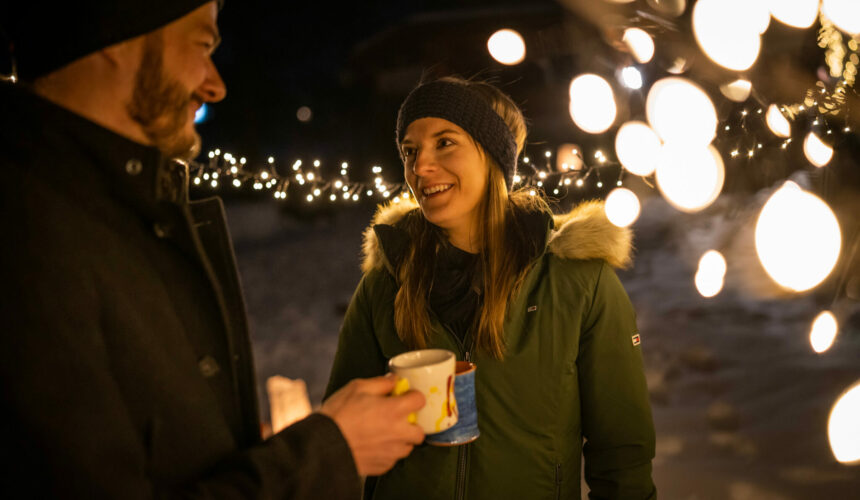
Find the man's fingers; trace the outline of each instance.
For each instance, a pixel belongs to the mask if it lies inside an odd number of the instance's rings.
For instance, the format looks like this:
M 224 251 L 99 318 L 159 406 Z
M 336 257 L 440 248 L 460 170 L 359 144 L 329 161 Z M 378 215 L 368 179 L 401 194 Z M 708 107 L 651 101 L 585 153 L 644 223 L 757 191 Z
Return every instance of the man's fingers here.
M 356 383 L 357 392 L 375 395 L 387 395 L 393 390 L 396 383 L 396 377 L 391 375 L 377 377 L 364 379 L 357 379 L 352 383 Z
M 395 396 L 390 398 L 391 411 L 400 414 L 408 414 L 419 410 L 425 406 L 425 397 L 419 391 L 411 390 L 401 396 Z

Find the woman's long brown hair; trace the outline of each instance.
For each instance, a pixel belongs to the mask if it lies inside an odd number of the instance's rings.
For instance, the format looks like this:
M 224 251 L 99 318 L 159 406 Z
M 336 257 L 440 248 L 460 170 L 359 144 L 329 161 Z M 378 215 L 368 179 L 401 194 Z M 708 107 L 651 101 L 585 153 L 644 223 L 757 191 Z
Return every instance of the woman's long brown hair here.
M 476 348 L 491 357 L 501 359 L 505 354 L 504 327 L 508 303 L 516 294 L 529 269 L 532 248 L 528 240 L 527 229 L 519 225 L 515 211 L 549 210 L 543 199 L 524 190 L 508 193 L 503 172 L 478 144 L 474 142 L 489 169 L 488 180 L 483 201 L 480 206 L 477 240 L 481 242 L 480 255 L 482 286 L 482 299 L 471 329 Z M 404 218 L 403 226 L 410 236 L 410 246 L 395 272 L 400 286 L 395 299 L 395 325 L 399 336 L 410 349 L 426 348 L 432 335 L 428 301 L 429 293 L 433 285 L 433 275 L 437 252 L 445 237 L 442 230 L 428 222 L 418 210 Z M 526 126 L 521 112 L 511 99 L 495 87 L 487 83 L 445 78 L 444 80 L 461 83 L 476 91 L 504 120 L 514 135 L 519 153 L 522 149 L 526 135 Z

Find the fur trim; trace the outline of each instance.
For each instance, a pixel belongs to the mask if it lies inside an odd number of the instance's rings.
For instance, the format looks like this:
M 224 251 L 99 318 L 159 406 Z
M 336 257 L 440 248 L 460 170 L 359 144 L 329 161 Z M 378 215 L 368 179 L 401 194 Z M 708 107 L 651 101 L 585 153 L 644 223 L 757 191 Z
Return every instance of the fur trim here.
M 576 206 L 569 213 L 553 216 L 555 227 L 548 238 L 548 248 L 550 252 L 567 259 L 602 259 L 615 268 L 626 268 L 632 263 L 632 231 L 627 228 L 620 228 L 612 224 L 605 215 L 603 201 L 586 201 Z M 393 225 L 412 210 L 418 208 L 417 202 L 410 199 L 396 203 L 391 202 L 379 206 L 370 226 L 363 233 L 363 261 L 361 267 L 364 273 L 387 266 L 387 261 L 372 226 L 378 224 Z
M 373 226 L 379 224 L 393 225 L 412 210 L 418 208 L 418 203 L 411 198 L 397 203 L 391 202 L 379 205 L 370 225 L 364 230 L 362 247 L 363 259 L 361 267 L 362 272 L 366 273 L 374 269 L 380 269 L 386 266 L 387 260 L 380 246 L 375 232 Z
M 566 214 L 554 216 L 555 229 L 550 236 L 548 244 L 550 252 L 568 259 L 602 259 L 615 268 L 628 268 L 632 261 L 632 231 L 628 228 L 620 228 L 611 223 L 605 214 L 603 201 L 587 201 L 578 205 Z

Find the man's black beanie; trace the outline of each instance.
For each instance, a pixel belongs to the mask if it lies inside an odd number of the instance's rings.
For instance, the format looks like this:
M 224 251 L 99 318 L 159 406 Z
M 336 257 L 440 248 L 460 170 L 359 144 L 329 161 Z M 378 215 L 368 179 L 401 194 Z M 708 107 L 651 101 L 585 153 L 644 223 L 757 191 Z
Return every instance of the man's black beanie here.
M 16 61 L 18 77 L 23 81 L 29 81 L 54 71 L 80 58 L 104 48 L 155 30 L 187 14 L 212 0 L 84 0 L 49 2 L 34 0 L 12 0 L 2 13 L 0 20 L 12 45 L 12 54 Z M 218 0 L 219 8 L 224 0 Z

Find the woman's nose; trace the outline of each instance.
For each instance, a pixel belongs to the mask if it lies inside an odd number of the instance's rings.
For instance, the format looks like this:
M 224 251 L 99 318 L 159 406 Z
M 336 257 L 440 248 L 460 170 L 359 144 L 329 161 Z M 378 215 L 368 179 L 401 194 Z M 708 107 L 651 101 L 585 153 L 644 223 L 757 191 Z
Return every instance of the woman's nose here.
M 435 161 L 431 152 L 423 149 L 416 149 L 414 160 L 412 167 L 413 172 L 417 175 L 422 176 L 433 169 L 435 165 Z

